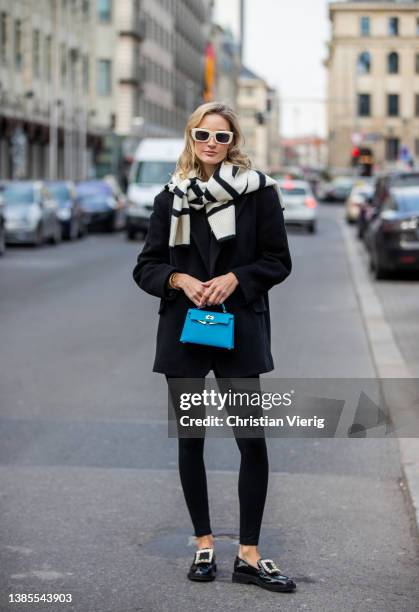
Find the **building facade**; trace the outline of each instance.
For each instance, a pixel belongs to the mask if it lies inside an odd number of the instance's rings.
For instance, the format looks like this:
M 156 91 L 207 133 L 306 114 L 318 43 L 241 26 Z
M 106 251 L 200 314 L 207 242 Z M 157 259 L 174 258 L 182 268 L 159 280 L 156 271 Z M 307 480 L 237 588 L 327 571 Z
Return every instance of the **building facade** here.
M 49 178 L 64 177 L 77 179 L 88 175 L 91 170 L 93 152 L 99 141 L 98 134 L 93 125 L 90 112 L 89 87 L 90 32 L 89 28 L 90 6 L 86 0 L 52 0 L 40 2 L 33 0 L 0 0 L 0 178 Z
M 204 54 L 211 27 L 212 0 L 53 0 L 0 0 L 0 178 L 63 178 L 76 180 L 94 175 L 114 174 L 122 175 L 123 158 L 127 151 L 132 153 L 140 139 L 146 136 L 182 136 L 188 114 L 203 101 L 204 73 Z
M 236 110 L 237 103 L 239 80 L 241 66 L 240 57 L 240 45 L 235 40 L 231 30 L 225 29 L 216 24 L 212 25 L 211 39 L 214 46 L 215 56 L 215 86 L 214 99 L 223 102 Z
M 146 36 L 141 48 L 141 59 L 144 73 L 143 87 L 139 105 L 138 115 L 140 119 L 138 132 L 143 136 L 182 136 L 188 115 L 203 101 L 204 52 L 210 33 L 212 9 L 212 0 L 143 0 L 141 6 L 142 14 L 146 24 Z
M 326 65 L 328 72 L 327 114 L 329 151 L 329 166 L 348 167 L 351 163 L 353 154 L 361 148 L 372 155 L 376 168 L 389 168 L 401 159 L 419 161 L 419 3 L 415 1 L 352 1 L 348 2 L 330 3 L 329 10 L 332 33 Z
M 247 68 L 243 66 L 240 73 L 237 109 L 245 139 L 245 149 L 251 160 L 254 167 L 266 172 L 271 172 L 276 170 L 280 163 L 279 111 L 278 97 L 276 92 L 267 85 L 266 81 Z
M 326 166 L 328 161 L 327 156 L 327 140 L 315 135 L 308 135 L 291 138 L 283 138 L 281 142 L 282 143 L 283 161 L 283 166 L 294 166 L 319 170 L 323 170 Z

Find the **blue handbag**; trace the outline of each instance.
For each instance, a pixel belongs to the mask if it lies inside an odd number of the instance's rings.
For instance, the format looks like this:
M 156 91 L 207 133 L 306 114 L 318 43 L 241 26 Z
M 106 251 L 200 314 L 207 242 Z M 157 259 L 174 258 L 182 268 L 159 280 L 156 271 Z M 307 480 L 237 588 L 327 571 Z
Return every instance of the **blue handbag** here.
M 203 310 L 198 308 L 189 308 L 187 312 L 182 332 L 179 340 L 184 343 L 191 343 L 211 346 L 228 349 L 234 349 L 234 315 L 226 311 L 224 304 L 221 304 L 223 312 Z

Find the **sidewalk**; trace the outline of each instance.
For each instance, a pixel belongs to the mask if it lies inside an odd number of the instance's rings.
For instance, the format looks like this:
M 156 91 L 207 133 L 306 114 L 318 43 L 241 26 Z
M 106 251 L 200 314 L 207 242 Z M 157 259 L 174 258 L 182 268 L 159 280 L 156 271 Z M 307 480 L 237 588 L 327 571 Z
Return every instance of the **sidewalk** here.
M 345 243 L 349 265 L 377 374 L 378 378 L 419 378 L 419 321 L 417 305 L 419 301 L 419 282 L 411 282 L 398 284 L 374 282 L 368 275 L 368 260 L 364 246 L 356 237 L 355 232 L 341 219 L 340 223 Z M 404 486 L 412 512 L 412 517 L 417 534 L 419 535 L 419 438 L 398 437 L 402 471 L 404 478 Z M 392 419 L 397 420 L 397 412 L 393 407 Z M 412 418 L 417 419 L 419 415 L 415 414 Z

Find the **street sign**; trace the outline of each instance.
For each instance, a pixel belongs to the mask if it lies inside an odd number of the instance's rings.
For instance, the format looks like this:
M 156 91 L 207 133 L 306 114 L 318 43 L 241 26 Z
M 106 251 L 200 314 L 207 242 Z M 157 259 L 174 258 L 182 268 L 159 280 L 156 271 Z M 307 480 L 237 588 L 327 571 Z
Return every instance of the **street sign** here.
M 411 156 L 410 154 L 409 147 L 406 145 L 402 145 L 400 149 L 399 158 L 401 161 L 405 161 L 406 162 L 410 161 Z

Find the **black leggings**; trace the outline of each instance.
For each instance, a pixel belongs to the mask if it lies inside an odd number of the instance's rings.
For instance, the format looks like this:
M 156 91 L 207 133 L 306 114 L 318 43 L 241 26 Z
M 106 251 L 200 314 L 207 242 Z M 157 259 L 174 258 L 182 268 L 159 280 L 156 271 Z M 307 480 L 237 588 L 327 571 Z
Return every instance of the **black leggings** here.
M 241 456 L 238 484 L 238 492 L 240 508 L 240 545 L 258 545 L 267 491 L 269 469 L 266 442 L 264 437 L 245 438 L 235 437 Z M 186 502 L 194 528 L 195 536 L 202 536 L 212 533 L 210 523 L 206 473 L 204 461 L 204 437 L 196 438 L 186 438 L 178 437 L 179 469 L 180 478 Z M 252 378 L 259 379 L 259 373 L 240 378 Z M 165 375 L 170 389 L 170 378 L 179 378 Z M 219 377 L 214 370 L 217 381 Z M 202 379 L 204 385 L 206 379 Z

